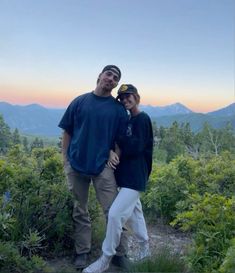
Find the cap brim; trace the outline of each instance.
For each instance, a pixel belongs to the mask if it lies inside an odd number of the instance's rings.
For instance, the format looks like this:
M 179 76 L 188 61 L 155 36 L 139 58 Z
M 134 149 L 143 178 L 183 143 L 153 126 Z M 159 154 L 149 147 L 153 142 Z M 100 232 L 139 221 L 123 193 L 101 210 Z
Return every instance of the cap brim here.
M 129 94 L 134 94 L 134 92 L 129 91 L 131 92 L 126 91 L 128 92 L 123 92 L 123 93 L 118 95 L 116 98 L 117 99 L 121 97 L 122 95 Z

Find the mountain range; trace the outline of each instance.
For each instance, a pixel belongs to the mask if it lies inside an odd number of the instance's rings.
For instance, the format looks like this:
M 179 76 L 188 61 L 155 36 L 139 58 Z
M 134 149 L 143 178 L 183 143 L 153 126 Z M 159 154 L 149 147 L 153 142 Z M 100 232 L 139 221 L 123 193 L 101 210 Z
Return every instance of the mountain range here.
M 58 123 L 66 109 L 56 109 L 46 108 L 38 104 L 31 104 L 26 106 L 14 105 L 4 102 L 0 102 L 0 114 L 3 115 L 5 122 L 9 125 L 12 130 L 18 128 L 21 133 L 30 135 L 45 136 L 59 136 L 61 133 L 61 129 L 57 127 Z M 163 107 L 147 105 L 140 105 L 140 109 L 150 115 L 151 119 L 157 123 L 157 126 L 169 127 L 175 120 L 179 123 L 184 123 L 189 122 L 193 131 L 200 131 L 202 128 L 204 123 L 207 122 L 215 128 L 222 128 L 229 122 L 231 123 L 235 132 L 235 102 L 225 107 L 215 111 L 204 114 L 200 113 L 196 113 L 180 103 L 174 103 L 176 104 L 168 105 Z

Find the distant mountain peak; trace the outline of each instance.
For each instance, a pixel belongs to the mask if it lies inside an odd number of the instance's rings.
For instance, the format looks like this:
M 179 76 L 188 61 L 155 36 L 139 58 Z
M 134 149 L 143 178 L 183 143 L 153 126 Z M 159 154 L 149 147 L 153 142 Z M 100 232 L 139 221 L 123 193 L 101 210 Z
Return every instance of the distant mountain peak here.
M 210 112 L 206 113 L 209 115 L 218 116 L 228 116 L 235 115 L 235 103 L 233 103 L 223 108 L 219 109 L 215 111 Z
M 181 106 L 180 107 L 188 108 L 186 106 L 179 102 L 177 102 L 171 105 Z
M 173 104 L 164 106 L 158 106 L 144 105 L 140 105 L 141 110 L 145 111 L 147 113 L 151 116 L 156 116 L 154 117 L 162 116 L 166 116 L 175 115 L 192 113 L 192 111 L 181 103 L 178 102 Z
M 38 109 L 47 109 L 47 108 L 39 104 L 35 103 L 32 104 L 30 104 L 23 107 L 29 108 Z
M 12 106 L 10 103 L 2 101 L 0 101 L 0 105 L 11 106 Z
M 47 108 L 39 104 L 35 103 L 30 104 L 26 105 L 11 104 L 7 102 L 1 101 L 0 100 L 0 105 L 7 107 L 13 107 L 22 108 L 26 108 L 30 109 L 28 108 L 39 109 L 47 109 Z
M 61 129 L 57 126 L 66 109 L 52 109 L 44 107 L 36 103 L 24 106 L 10 104 L 6 102 L 0 102 L 0 115 L 3 115 L 5 121 L 10 127 L 12 129 L 18 128 L 21 133 L 32 135 L 51 136 L 59 136 L 61 133 Z M 176 121 L 179 123 L 190 123 L 193 129 L 197 131 L 201 129 L 204 122 L 207 122 L 215 128 L 220 128 L 225 126 L 229 121 L 235 130 L 235 103 L 233 103 L 228 106 L 213 112 L 206 114 L 195 113 L 181 103 L 178 102 L 173 104 L 164 106 L 140 105 L 140 109 L 148 114 L 152 120 L 157 122 L 157 125 L 167 127 L 171 126 L 172 122 Z

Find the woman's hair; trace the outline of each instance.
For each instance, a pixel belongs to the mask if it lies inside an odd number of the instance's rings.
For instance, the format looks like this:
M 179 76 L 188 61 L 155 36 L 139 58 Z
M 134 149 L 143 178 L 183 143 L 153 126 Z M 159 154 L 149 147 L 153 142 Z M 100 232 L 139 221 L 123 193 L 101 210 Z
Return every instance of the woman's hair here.
M 132 94 L 135 98 L 138 105 L 140 102 L 140 96 L 137 92 L 136 94 Z

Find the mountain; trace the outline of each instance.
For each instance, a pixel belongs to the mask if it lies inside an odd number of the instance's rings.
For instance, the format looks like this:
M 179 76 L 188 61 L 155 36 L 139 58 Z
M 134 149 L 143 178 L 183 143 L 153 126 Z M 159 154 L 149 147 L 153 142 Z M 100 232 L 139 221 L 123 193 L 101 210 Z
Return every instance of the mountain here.
M 31 104 L 26 106 L 14 105 L 4 102 L 0 102 L 0 114 L 2 114 L 6 123 L 13 129 L 18 128 L 21 133 L 25 134 L 41 136 L 59 136 L 61 133 L 61 129 L 57 126 L 65 110 L 66 109 L 50 109 L 37 104 Z M 147 105 L 140 105 L 140 109 L 149 114 L 152 119 L 157 122 L 157 126 L 169 127 L 175 120 L 179 123 L 185 123 L 189 122 L 193 131 L 198 131 L 202 129 L 203 123 L 207 122 L 215 128 L 220 128 L 225 127 L 228 122 L 230 122 L 235 130 L 235 103 L 232 104 L 226 107 L 206 114 L 196 113 L 192 111 L 180 103 L 173 104 L 162 107 Z
M 212 112 L 207 113 L 208 115 L 215 116 L 231 116 L 235 114 L 235 103 L 233 103 L 226 107 Z
M 152 117 L 152 120 L 156 122 L 157 126 L 170 127 L 173 122 L 176 121 L 180 124 L 185 123 L 189 123 L 192 129 L 192 131 L 196 132 L 200 131 L 203 127 L 203 124 L 206 122 L 216 129 L 223 128 L 229 123 L 231 124 L 235 132 L 235 114 L 227 116 L 219 116 L 206 114 L 198 113 L 189 113 L 191 114 L 181 115 L 164 116 L 160 117 Z
M 193 113 L 192 111 L 180 103 L 175 103 L 175 104 L 164 106 L 165 107 L 146 105 L 140 105 L 140 109 L 143 111 L 144 111 L 152 117 L 169 116 L 180 114 L 186 114 Z
M 31 104 L 26 106 L 12 105 L 8 103 L 4 102 L 0 102 L 0 112 L 3 116 L 5 121 L 10 127 L 12 129 L 18 128 L 21 133 L 33 135 L 46 136 L 58 136 L 61 134 L 61 130 L 57 126 L 64 112 L 64 109 L 49 109 L 37 104 Z
M 217 128 L 221 128 L 225 127 L 230 122 L 235 131 L 235 103 L 228 105 L 228 106 L 218 110 L 204 114 L 200 113 L 196 113 L 192 111 L 180 103 L 175 104 L 170 105 L 163 107 L 154 107 L 149 105 L 147 106 L 141 106 L 141 110 L 142 110 L 149 114 L 152 119 L 156 122 L 157 126 L 169 127 L 175 120 L 179 123 L 190 123 L 191 127 L 194 132 L 201 130 L 205 122 L 209 123 L 212 127 Z

